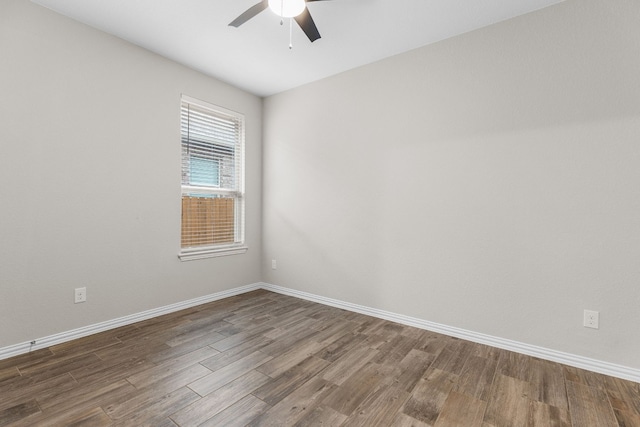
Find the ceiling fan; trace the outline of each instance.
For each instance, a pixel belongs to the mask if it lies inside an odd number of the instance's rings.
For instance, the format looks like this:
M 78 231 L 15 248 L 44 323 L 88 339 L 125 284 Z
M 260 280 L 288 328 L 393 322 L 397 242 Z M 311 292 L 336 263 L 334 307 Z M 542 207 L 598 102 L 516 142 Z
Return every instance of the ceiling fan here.
M 269 7 L 274 13 L 282 18 L 293 18 L 307 36 L 312 43 L 321 37 L 319 32 L 307 8 L 306 3 L 317 1 L 327 1 L 325 0 L 263 0 L 248 9 L 229 24 L 229 26 L 238 27 L 258 14 Z

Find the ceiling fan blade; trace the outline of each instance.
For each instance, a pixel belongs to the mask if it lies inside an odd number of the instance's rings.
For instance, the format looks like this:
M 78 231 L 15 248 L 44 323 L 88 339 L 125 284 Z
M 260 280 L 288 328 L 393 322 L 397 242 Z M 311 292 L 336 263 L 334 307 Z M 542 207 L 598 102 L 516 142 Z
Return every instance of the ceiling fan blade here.
M 319 32 L 307 8 L 305 7 L 304 11 L 299 15 L 294 18 L 295 20 L 307 36 L 311 42 L 313 42 L 321 37 Z
M 268 7 L 268 0 L 262 0 L 261 2 L 253 6 L 248 9 L 234 20 L 228 24 L 229 26 L 238 27 L 246 22 L 264 10 Z

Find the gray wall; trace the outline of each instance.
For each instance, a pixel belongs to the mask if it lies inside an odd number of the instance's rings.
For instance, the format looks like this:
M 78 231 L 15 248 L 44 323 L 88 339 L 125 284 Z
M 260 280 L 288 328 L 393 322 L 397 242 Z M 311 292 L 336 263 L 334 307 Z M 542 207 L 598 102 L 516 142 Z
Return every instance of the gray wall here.
M 569 0 L 564 3 L 267 98 L 264 105 L 263 278 L 267 282 L 332 298 L 640 369 L 640 18 L 640 2 L 633 0 Z M 582 328 L 582 318 L 584 308 L 600 311 L 600 330 Z M 277 259 L 278 270 L 270 270 L 270 259 Z
M 261 233 L 261 99 L 23 0 L 1 0 L 0 5 L 0 241 L 0 348 L 29 340 L 260 281 Z M 249 250 L 246 254 L 180 263 L 177 257 L 180 243 L 180 97 L 182 93 L 246 114 L 247 179 L 246 234 Z M 88 302 L 73 305 L 73 288 L 87 286 Z

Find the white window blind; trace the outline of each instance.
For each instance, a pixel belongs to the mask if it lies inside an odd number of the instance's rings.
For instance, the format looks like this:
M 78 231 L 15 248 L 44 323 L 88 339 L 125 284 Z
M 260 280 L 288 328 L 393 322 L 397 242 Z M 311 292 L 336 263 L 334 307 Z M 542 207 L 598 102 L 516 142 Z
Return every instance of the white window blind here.
M 244 243 L 244 117 L 239 114 L 183 95 L 181 105 L 182 195 L 181 259 L 193 259 L 211 256 L 237 253 Z

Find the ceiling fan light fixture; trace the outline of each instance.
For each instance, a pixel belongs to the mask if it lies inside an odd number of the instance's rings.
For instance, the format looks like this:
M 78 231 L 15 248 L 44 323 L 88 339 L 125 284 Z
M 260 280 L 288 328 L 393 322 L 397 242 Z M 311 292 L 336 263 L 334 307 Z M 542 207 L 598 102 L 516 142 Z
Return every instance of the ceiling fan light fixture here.
M 303 12 L 306 6 L 305 0 L 269 0 L 268 3 L 270 9 L 277 15 L 284 18 L 291 18 L 297 16 Z

